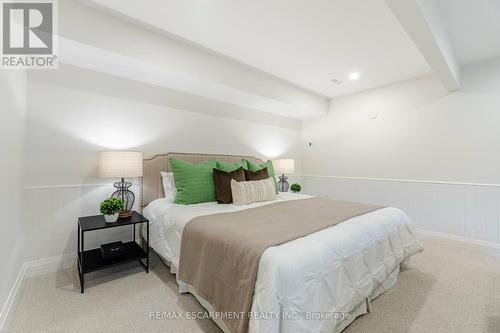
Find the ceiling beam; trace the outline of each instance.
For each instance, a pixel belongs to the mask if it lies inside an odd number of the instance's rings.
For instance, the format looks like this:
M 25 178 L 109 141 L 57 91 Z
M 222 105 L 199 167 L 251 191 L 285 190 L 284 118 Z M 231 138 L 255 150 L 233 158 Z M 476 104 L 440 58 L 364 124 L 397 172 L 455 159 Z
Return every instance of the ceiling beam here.
M 59 50 L 59 61 L 62 63 L 87 69 L 169 89 L 237 106 L 249 110 L 254 110 L 289 118 L 301 120 L 310 117 L 321 115 L 325 110 L 310 108 L 290 103 L 226 85 L 181 71 L 138 59 L 63 37 L 58 36 Z
M 140 103 L 191 112 L 195 112 L 220 117 L 239 120 L 247 122 L 274 126 L 289 129 L 300 129 L 302 121 L 255 110 L 251 110 L 240 106 L 178 91 L 155 85 L 84 68 L 70 65 L 60 62 L 56 71 L 29 71 L 28 78 L 29 83 L 36 83 L 48 86 L 52 86 L 105 96 L 109 98 L 117 98 Z
M 434 0 L 385 0 L 387 4 L 408 34 L 412 39 L 433 70 L 436 75 L 448 91 L 454 91 L 460 88 L 460 67 L 452 48 L 450 41 L 438 8 Z

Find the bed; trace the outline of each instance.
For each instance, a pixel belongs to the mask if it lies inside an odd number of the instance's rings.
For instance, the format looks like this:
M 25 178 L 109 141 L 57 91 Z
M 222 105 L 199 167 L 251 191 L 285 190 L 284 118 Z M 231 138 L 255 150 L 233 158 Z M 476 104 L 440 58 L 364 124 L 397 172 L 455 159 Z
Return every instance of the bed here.
M 269 247 L 260 256 L 251 307 L 251 316 L 248 321 L 248 332 L 340 332 L 357 317 L 369 311 L 371 301 L 396 283 L 400 267 L 414 254 L 424 249 L 416 238 L 414 224 L 401 210 L 391 207 L 384 207 L 349 219 L 338 224 L 276 246 Z M 232 162 L 244 157 L 256 163 L 261 162 L 258 158 L 238 156 L 170 153 L 159 155 L 144 161 L 143 196 L 144 214 L 150 221 L 150 245 L 167 264 L 174 275 L 178 273 L 183 231 L 187 223 L 196 218 L 251 209 L 261 209 L 265 206 L 288 202 L 302 202 L 312 197 L 302 194 L 280 193 L 275 201 L 250 204 L 245 206 L 223 205 L 212 202 L 189 205 L 180 205 L 168 202 L 164 197 L 160 173 L 170 171 L 167 158 L 172 157 L 196 163 L 211 157 L 226 162 Z M 192 293 L 207 310 L 215 314 L 212 318 L 224 332 L 234 332 L 224 319 L 217 315 L 216 309 L 189 284 L 178 279 L 179 291 Z

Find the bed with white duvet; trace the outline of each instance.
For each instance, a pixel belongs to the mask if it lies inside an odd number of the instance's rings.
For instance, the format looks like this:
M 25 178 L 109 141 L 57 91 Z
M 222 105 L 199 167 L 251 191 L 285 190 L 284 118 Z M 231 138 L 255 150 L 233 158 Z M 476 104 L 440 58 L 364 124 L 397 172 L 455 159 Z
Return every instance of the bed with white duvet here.
M 369 302 L 395 284 L 400 266 L 412 255 L 424 249 L 416 237 L 415 227 L 407 215 L 397 208 L 386 207 L 345 221 L 336 225 L 280 245 L 267 248 L 261 256 L 251 311 L 252 315 L 249 324 L 249 332 L 255 333 L 260 332 L 272 333 L 283 332 L 340 332 L 358 316 L 368 311 Z M 183 227 L 192 219 L 199 216 L 236 211 L 271 204 L 277 201 L 305 199 L 311 197 L 303 194 L 280 193 L 275 201 L 256 203 L 244 206 L 224 205 L 212 202 L 189 205 L 178 205 L 163 197 L 152 202 L 144 209 L 144 214 L 150 221 L 150 245 L 170 267 L 172 273 L 176 274 L 179 263 Z M 204 307 L 211 311 L 211 305 L 178 279 L 180 292 L 192 292 Z M 223 331 L 228 331 L 223 322 L 215 319 Z

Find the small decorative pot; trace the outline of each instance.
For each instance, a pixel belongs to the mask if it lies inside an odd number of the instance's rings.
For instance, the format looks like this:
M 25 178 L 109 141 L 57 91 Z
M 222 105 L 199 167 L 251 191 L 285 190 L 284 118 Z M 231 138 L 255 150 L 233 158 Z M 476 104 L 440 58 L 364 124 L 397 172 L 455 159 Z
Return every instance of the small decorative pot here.
M 117 221 L 118 219 L 119 213 L 116 213 L 112 215 L 104 215 L 104 216 L 106 223 L 113 223 Z

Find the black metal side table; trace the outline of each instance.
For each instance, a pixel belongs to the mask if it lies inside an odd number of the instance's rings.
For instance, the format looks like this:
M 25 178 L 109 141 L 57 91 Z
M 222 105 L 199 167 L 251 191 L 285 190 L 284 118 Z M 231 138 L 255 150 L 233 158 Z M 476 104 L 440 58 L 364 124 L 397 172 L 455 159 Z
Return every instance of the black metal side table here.
M 77 260 L 81 289 L 81 293 L 84 293 L 84 275 L 88 273 L 111 267 L 120 264 L 137 260 L 145 269 L 149 274 L 149 220 L 137 212 L 135 210 L 130 217 L 120 219 L 116 222 L 112 223 L 106 223 L 102 215 L 83 217 L 78 217 L 78 245 L 77 250 L 78 256 Z M 85 232 L 123 226 L 128 225 L 133 226 L 133 240 L 129 242 L 124 243 L 125 249 L 124 254 L 118 257 L 106 259 L 102 258 L 100 248 L 85 250 L 84 243 Z M 146 244 L 145 248 L 140 244 L 135 241 L 136 235 L 136 225 L 146 223 L 147 232 L 146 239 Z

